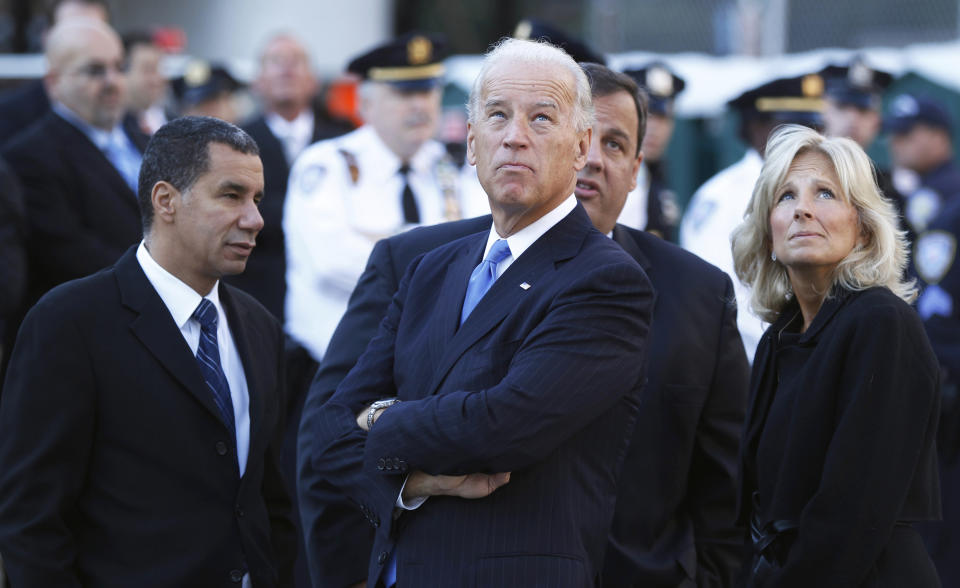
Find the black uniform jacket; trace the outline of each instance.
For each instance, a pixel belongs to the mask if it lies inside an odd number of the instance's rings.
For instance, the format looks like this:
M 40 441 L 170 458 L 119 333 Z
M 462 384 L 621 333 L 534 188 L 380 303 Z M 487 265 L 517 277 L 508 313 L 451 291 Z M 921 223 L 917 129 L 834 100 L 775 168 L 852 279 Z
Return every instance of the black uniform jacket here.
M 756 490 L 760 527 L 768 528 L 772 521 L 792 521 L 797 527 L 785 561 L 762 586 L 790 587 L 921 586 L 937 585 L 930 561 L 915 531 L 902 524 L 940 518 L 940 494 L 934 441 L 939 407 L 937 362 L 916 312 L 888 289 L 877 287 L 858 292 L 840 291 L 826 300 L 809 327 L 792 346 L 784 344 L 791 320 L 798 318 L 799 306 L 791 301 L 761 339 L 753 368 L 750 406 L 741 459 L 742 479 L 738 513 L 744 523 L 753 515 L 752 493 Z

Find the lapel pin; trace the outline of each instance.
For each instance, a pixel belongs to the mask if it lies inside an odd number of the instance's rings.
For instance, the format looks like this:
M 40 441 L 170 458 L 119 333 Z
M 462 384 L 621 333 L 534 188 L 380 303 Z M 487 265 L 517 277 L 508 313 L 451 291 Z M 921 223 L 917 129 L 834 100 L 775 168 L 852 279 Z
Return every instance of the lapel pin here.
M 530 283 L 524 282 L 520 284 L 520 287 L 525 290 L 527 290 L 532 286 L 529 284 Z

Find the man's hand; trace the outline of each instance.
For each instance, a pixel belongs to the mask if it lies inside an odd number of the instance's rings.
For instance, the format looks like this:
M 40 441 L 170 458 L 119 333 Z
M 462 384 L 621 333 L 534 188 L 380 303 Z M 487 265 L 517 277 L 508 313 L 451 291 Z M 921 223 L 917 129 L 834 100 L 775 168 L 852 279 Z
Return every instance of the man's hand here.
M 456 476 L 438 475 L 430 475 L 420 471 L 415 471 L 407 477 L 402 496 L 403 502 L 408 502 L 416 498 L 441 495 L 453 496 L 469 499 L 476 499 L 488 496 L 498 488 L 508 483 L 510 479 L 510 472 L 491 474 L 476 473 L 467 475 Z
M 368 412 L 371 410 L 372 404 L 366 407 L 356 415 L 356 421 L 359 427 L 365 431 L 369 431 L 368 422 Z M 376 410 L 373 419 L 374 424 L 378 418 L 385 412 L 386 408 Z

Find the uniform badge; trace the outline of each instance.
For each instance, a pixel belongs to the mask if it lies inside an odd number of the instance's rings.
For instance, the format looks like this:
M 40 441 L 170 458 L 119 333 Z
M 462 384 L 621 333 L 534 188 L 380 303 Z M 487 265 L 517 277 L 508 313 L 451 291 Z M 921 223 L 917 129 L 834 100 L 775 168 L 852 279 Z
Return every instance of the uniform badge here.
M 951 233 L 940 230 L 934 230 L 925 233 L 918 238 L 915 245 L 915 267 L 920 278 L 928 284 L 935 284 L 941 281 L 952 266 L 956 252 L 956 239 Z
M 928 188 L 922 187 L 913 192 L 907 199 L 905 214 L 907 220 L 915 232 L 921 232 L 925 230 L 940 208 L 942 202 L 938 193 Z
M 927 321 L 932 315 L 940 315 L 949 318 L 953 313 L 953 301 L 951 296 L 944 290 L 937 285 L 933 285 L 927 287 L 920 296 L 917 302 L 917 310 L 922 320 Z
M 300 177 L 299 188 L 302 193 L 309 195 L 313 193 L 323 180 L 326 174 L 326 168 L 321 165 L 313 165 L 304 170 Z

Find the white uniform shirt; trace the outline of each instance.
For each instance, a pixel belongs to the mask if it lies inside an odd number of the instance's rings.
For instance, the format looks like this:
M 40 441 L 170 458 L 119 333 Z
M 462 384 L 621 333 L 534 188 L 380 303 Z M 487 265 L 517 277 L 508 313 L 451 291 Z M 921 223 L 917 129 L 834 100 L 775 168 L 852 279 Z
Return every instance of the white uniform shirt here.
M 410 227 L 404 220 L 402 207 L 403 177 L 399 172 L 401 161 L 382 141 L 371 125 L 365 125 L 351 133 L 311 145 L 297 159 L 291 171 L 283 218 L 287 259 L 287 291 L 285 305 L 287 332 L 304 345 L 317 360 L 321 359 L 375 243 Z M 411 159 L 408 180 L 417 200 L 421 223 L 427 225 L 447 221 L 442 185 L 454 185 L 459 195 L 461 213 L 464 218 L 489 213 L 489 206 L 472 167 L 461 172 L 449 164 L 443 144 L 430 140 Z M 352 178 L 351 165 L 356 173 L 356 181 Z
M 750 149 L 741 160 L 716 174 L 699 188 L 692 198 L 680 226 L 680 245 L 727 273 L 733 282 L 738 308 L 737 323 L 750 363 L 766 325 L 749 310 L 750 289 L 740 282 L 735 273 L 731 248 L 732 231 L 743 221 L 743 216 L 764 163 L 757 151 Z

